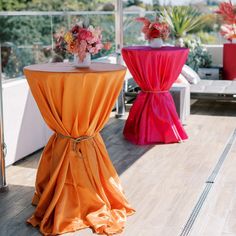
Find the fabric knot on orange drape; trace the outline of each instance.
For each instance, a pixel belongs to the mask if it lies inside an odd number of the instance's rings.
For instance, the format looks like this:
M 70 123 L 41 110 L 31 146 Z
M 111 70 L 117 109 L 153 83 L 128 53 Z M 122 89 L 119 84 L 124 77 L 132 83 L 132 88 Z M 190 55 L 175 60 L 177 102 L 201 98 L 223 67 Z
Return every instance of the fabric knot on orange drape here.
M 78 150 L 77 145 L 77 144 L 82 142 L 85 141 L 93 139 L 95 136 L 95 134 L 90 136 L 86 135 L 83 135 L 79 137 L 75 138 L 72 137 L 67 135 L 64 135 L 60 133 L 56 133 L 57 137 L 68 139 L 71 141 L 72 145 L 72 149 L 76 154 L 79 158 L 83 159 L 83 158 L 82 154 L 80 150 Z

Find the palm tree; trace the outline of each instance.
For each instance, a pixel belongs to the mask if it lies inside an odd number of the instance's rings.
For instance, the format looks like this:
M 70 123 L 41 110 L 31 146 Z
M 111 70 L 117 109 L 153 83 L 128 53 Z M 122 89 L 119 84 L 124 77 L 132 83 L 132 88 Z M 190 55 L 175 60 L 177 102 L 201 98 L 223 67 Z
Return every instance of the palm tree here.
M 162 16 L 168 24 L 169 24 L 176 39 L 182 38 L 187 32 L 195 30 L 201 26 L 204 22 L 204 18 L 205 18 L 199 11 L 194 8 L 190 6 L 172 6 L 170 7 L 166 7 L 162 12 Z

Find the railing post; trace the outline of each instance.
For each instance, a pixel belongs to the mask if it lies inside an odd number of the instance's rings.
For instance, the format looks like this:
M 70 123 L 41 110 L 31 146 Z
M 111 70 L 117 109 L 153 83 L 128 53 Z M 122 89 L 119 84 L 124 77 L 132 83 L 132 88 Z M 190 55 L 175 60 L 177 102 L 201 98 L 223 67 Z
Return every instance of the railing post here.
M 52 53 L 54 48 L 54 44 L 53 29 L 53 17 L 51 13 L 50 18 L 50 22 L 51 36 L 51 51 Z
M 124 116 L 125 114 L 125 85 L 126 81 L 124 81 L 122 89 L 120 93 L 116 102 L 116 118 L 120 118 Z M 122 60 L 120 52 L 116 52 L 117 62 L 118 64 L 122 64 Z
M 0 145 L 1 143 L 0 150 L 0 192 L 4 192 L 8 190 L 8 187 L 6 183 L 5 165 L 5 161 L 6 147 L 4 141 L 3 123 L 3 110 L 2 93 L 2 70 L 1 53 L 1 43 L 0 46 Z
M 117 56 L 116 60 L 118 64 L 123 64 L 123 61 L 121 55 L 121 50 L 123 46 L 123 7 L 122 0 L 116 0 L 115 17 L 115 27 L 116 45 L 116 56 Z M 125 115 L 125 97 L 124 97 L 125 81 L 121 92 L 117 100 L 116 105 L 116 117 L 119 118 Z

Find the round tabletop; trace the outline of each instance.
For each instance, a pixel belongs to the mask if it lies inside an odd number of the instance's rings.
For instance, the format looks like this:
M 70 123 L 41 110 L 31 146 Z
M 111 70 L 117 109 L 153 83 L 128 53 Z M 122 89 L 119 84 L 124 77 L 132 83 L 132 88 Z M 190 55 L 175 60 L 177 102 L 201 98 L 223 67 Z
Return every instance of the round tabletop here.
M 67 73 L 89 73 L 108 72 L 117 71 L 126 70 L 126 67 L 118 64 L 114 64 L 97 62 L 92 62 L 90 66 L 86 68 L 76 68 L 76 67 L 72 62 L 68 62 L 66 63 L 52 63 L 38 64 L 27 66 L 23 69 L 25 70 L 34 71 L 44 72 Z
M 187 48 L 182 47 L 168 46 L 164 46 L 160 48 L 153 48 L 149 46 L 128 46 L 130 47 L 125 47 L 121 50 L 123 51 L 127 51 L 125 50 L 132 51 L 146 51 L 150 52 L 148 51 L 159 52 L 166 52 L 181 51 L 185 51 L 189 49 Z

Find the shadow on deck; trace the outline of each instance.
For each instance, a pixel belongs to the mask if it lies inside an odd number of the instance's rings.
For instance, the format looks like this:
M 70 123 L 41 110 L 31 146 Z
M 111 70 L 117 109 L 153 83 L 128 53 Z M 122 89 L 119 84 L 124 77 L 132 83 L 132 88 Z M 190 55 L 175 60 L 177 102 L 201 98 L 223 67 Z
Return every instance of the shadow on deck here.
M 227 101 L 213 101 L 205 100 L 202 100 L 198 101 L 191 106 L 191 114 L 194 115 L 205 115 L 218 116 L 222 116 L 235 117 L 236 115 L 236 102 L 234 101 L 231 102 Z

